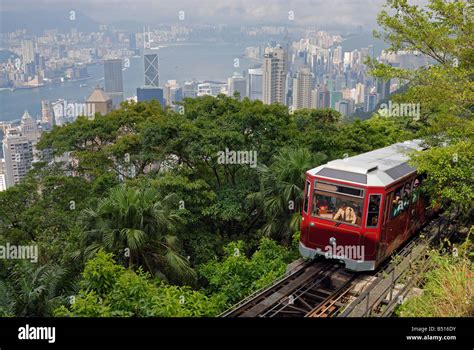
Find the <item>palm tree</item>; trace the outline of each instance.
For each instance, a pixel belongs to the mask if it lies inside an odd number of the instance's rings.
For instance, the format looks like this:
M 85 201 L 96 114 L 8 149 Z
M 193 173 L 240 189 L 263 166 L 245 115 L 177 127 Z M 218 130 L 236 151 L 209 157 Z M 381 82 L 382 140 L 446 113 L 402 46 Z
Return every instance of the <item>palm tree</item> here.
M 3 284 L 0 288 L 5 290 L 6 294 L 0 297 L 1 303 L 7 306 L 10 313 L 14 310 L 14 315 L 18 317 L 45 317 L 52 316 L 55 309 L 65 303 L 67 291 L 71 291 L 72 285 L 66 270 L 57 265 L 44 265 L 38 266 L 28 262 L 18 262 L 13 269 L 9 276 L 10 285 Z
M 322 154 L 312 154 L 307 148 L 283 148 L 274 156 L 272 164 L 268 167 L 264 165 L 258 168 L 260 180 L 260 191 L 249 195 L 248 199 L 254 207 L 262 213 L 265 219 L 265 223 L 261 230 L 264 234 L 288 243 L 293 233 L 299 230 L 301 218 L 301 212 L 304 196 L 305 172 L 323 162 L 327 157 Z
M 187 260 L 179 253 L 178 238 L 172 234 L 181 220 L 174 209 L 177 208 L 177 197 L 173 194 L 160 199 L 156 190 L 150 187 L 139 189 L 124 186 L 120 186 L 111 190 L 109 196 L 101 200 L 95 210 L 91 209 L 84 210 L 87 224 L 85 257 L 92 257 L 100 248 L 117 253 L 127 259 L 128 266 L 141 265 L 154 275 L 165 276 L 173 280 L 183 278 L 194 279 L 194 272 L 190 267 Z

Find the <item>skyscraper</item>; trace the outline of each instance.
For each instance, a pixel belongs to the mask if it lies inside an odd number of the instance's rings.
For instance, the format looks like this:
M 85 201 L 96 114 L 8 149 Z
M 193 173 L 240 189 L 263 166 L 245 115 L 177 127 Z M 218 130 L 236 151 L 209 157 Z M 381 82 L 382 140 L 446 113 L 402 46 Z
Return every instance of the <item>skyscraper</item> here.
M 183 97 L 186 98 L 195 98 L 197 95 L 197 85 L 198 85 L 197 81 L 193 80 L 189 81 L 187 81 L 184 83 L 183 92 Z
M 304 67 L 299 70 L 296 76 L 293 80 L 293 110 L 296 110 L 304 108 L 311 108 L 311 92 L 313 76 L 311 73 L 309 68 Z
M 248 97 L 252 100 L 263 100 L 262 88 L 263 86 L 263 72 L 262 68 L 255 68 L 253 69 L 248 69 L 248 88 L 247 86 L 248 94 L 247 92 Z
M 234 72 L 234 76 L 230 78 L 228 78 L 228 92 L 229 96 L 234 96 L 234 92 L 238 92 L 240 96 L 240 100 L 247 96 L 247 83 L 246 78 L 243 77 L 235 73 Z
M 109 59 L 104 61 L 104 65 L 105 91 L 112 100 L 114 108 L 118 108 L 123 100 L 124 96 L 123 91 L 122 63 L 122 59 Z
M 42 122 L 48 124 L 49 124 L 50 127 L 52 127 L 54 122 L 52 121 L 54 120 L 51 109 L 51 105 L 49 100 L 42 100 Z
M 165 106 L 164 95 L 163 90 L 162 88 L 151 86 L 145 86 L 143 87 L 137 88 L 137 101 L 139 102 L 157 100 L 155 101 L 159 102 L 163 109 Z
M 34 145 L 37 143 L 40 137 L 40 131 L 36 123 L 36 122 L 26 110 L 25 111 L 21 119 L 20 130 L 21 131 L 21 135 L 25 137 Z
M 368 112 L 369 112 L 375 109 L 377 104 L 377 94 L 375 93 L 371 93 L 365 96 L 365 111 Z
M 159 67 L 158 54 L 154 53 L 152 54 L 145 54 L 144 57 L 144 64 L 145 82 L 145 86 L 151 86 L 158 87 L 159 85 Z
M 8 188 L 18 184 L 21 180 L 25 178 L 27 173 L 30 169 L 33 161 L 33 150 L 32 143 L 26 137 L 22 136 L 19 130 L 15 129 L 9 129 L 6 136 L 3 141 L 3 152 L 5 161 L 6 187 Z
M 330 91 L 329 91 L 326 89 L 321 89 L 321 91 L 320 92 L 318 88 L 318 93 L 317 108 L 321 108 L 322 109 L 331 107 L 331 96 Z
M 391 83 L 390 79 L 389 79 L 385 81 L 380 78 L 376 78 L 376 91 L 378 95 L 378 100 L 379 102 L 388 98 L 390 94 L 390 85 Z
M 183 95 L 182 88 L 178 86 L 176 80 L 167 80 L 169 81 L 165 84 L 164 91 L 164 95 L 166 106 L 174 106 L 176 102 L 178 102 L 182 100 Z
M 265 104 L 269 104 L 277 102 L 282 104 L 286 104 L 286 88 L 287 66 L 287 60 L 285 50 L 280 46 L 273 48 L 266 48 L 263 61 L 263 101 Z
M 32 40 L 22 40 L 21 43 L 22 50 L 23 62 L 25 64 L 31 63 L 35 61 L 34 49 Z
M 0 159 L 0 192 L 4 191 L 7 189 L 6 178 L 6 169 L 5 160 L 1 158 Z
M 354 100 L 350 99 L 343 99 L 336 102 L 336 110 L 341 113 L 342 116 L 347 117 L 354 113 Z

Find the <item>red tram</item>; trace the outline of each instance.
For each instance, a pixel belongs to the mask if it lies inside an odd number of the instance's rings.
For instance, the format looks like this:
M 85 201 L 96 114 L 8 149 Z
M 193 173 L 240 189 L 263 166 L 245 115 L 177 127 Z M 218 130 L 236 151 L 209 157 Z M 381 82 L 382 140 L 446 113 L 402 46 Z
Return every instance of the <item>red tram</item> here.
M 301 235 L 299 250 L 303 257 L 313 258 L 318 255 L 343 261 L 347 269 L 358 271 L 373 270 L 396 249 L 411 237 L 426 220 L 425 203 L 426 199 L 420 194 L 421 176 L 417 176 L 416 169 L 409 165 L 407 152 L 414 150 L 421 150 L 421 140 L 411 140 L 348 158 L 335 160 L 306 172 L 305 198 L 302 213 Z

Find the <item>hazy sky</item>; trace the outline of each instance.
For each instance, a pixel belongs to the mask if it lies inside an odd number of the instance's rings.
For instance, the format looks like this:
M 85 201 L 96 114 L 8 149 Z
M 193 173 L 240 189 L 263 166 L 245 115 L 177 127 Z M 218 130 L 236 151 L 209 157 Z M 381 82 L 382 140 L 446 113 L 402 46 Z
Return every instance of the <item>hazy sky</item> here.
M 294 11 L 294 24 L 314 25 L 320 28 L 354 28 L 359 25 L 369 30 L 376 26 L 376 15 L 380 11 L 386 0 L 219 0 L 91 0 L 1 0 L 2 10 L 29 10 L 54 8 L 68 10 L 80 10 L 93 19 L 103 23 L 108 23 L 123 20 L 135 20 L 153 23 L 171 23 L 178 20 L 179 11 L 184 11 L 186 21 L 190 23 L 242 25 L 256 25 L 272 23 L 289 23 L 288 15 L 289 11 Z

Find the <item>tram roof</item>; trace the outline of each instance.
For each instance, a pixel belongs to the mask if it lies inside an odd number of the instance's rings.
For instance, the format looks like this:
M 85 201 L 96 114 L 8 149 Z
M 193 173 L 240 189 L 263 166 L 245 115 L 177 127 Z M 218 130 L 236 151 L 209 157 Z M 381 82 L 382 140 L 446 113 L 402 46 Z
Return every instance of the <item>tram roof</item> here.
M 334 160 L 310 170 L 307 173 L 313 176 L 324 177 L 331 179 L 335 179 L 370 186 L 381 186 L 385 187 L 391 184 L 397 180 L 417 170 L 408 164 L 409 157 L 407 153 L 417 150 L 423 150 L 422 144 L 422 140 L 412 140 L 394 144 L 390 146 L 347 158 Z

